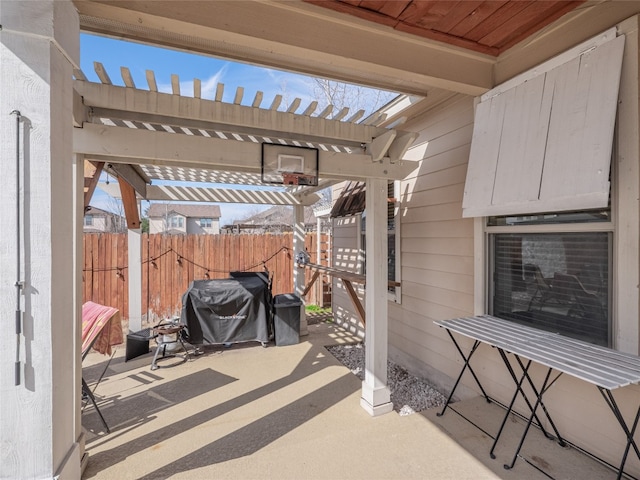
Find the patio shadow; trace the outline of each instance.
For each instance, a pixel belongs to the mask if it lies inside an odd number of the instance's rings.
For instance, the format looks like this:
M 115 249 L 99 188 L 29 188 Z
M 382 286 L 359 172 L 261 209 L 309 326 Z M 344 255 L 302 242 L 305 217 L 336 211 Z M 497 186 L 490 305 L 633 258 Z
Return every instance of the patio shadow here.
M 145 391 L 125 398 L 109 398 L 99 406 L 112 432 L 110 438 L 117 435 L 119 431 L 128 430 L 133 426 L 140 425 L 154 418 L 153 414 L 167 408 L 229 384 L 238 380 L 208 368 L 165 383 L 152 387 Z M 83 426 L 90 432 L 97 434 L 103 430 L 103 426 L 96 412 L 89 407 L 83 414 Z M 145 383 L 140 375 L 133 374 L 128 376 L 140 383 Z M 88 445 L 100 436 L 86 441 Z
M 172 475 L 250 455 L 303 424 L 344 399 L 361 387 L 350 373 L 299 399 L 272 413 L 261 418 L 246 426 L 239 429 L 228 435 L 192 452 L 176 461 L 149 473 L 140 479 L 151 480 L 168 478 Z
M 168 467 L 173 472 L 189 470 L 202 462 L 207 465 L 250 454 L 307 421 L 360 388 L 360 383 L 353 375 L 349 374 L 274 412 L 250 424 L 224 439 L 214 442 L 217 451 L 200 459 L 196 458 L 198 454 L 191 454 Z M 123 461 L 129 457 L 237 409 L 249 404 L 337 363 L 331 355 L 327 355 L 323 347 L 314 347 L 305 353 L 290 374 L 187 417 L 178 419 L 174 422 L 107 450 L 91 453 L 89 463 L 83 475 L 85 479 L 91 478 L 103 469 Z M 229 383 L 235 379 L 216 372 L 210 379 L 198 378 L 195 373 L 148 390 L 153 394 L 168 393 L 176 402 L 184 401 L 201 394 Z M 149 406 L 146 394 L 140 394 L 139 399 L 125 407 L 124 402 L 114 402 L 117 409 L 100 406 L 105 418 L 116 426 L 114 431 L 148 421 Z M 113 421 L 110 412 L 116 410 L 122 424 Z M 165 474 L 159 471 L 153 474 L 155 479 Z M 166 385 L 167 391 L 153 392 Z M 96 413 L 94 421 L 99 428 L 99 420 Z M 156 402 L 154 408 L 164 408 Z M 328 360 L 318 361 L 319 356 Z M 203 448 L 208 451 L 210 446 Z

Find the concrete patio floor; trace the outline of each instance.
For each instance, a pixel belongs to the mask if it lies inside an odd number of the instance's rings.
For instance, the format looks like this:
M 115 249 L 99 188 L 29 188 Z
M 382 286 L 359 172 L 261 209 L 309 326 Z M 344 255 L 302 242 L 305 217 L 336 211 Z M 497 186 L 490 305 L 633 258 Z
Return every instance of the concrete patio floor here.
M 493 461 L 488 454 L 492 441 L 487 432 L 495 433 L 505 410 L 480 398 L 457 403 L 441 418 L 432 410 L 401 417 L 395 412 L 372 419 L 359 405 L 361 382 L 323 347 L 359 341 L 329 321 L 309 325 L 309 333 L 298 345 L 263 348 L 259 343 L 207 348 L 204 354 L 178 366 L 149 370 L 153 352 L 124 363 L 124 344 L 119 348 L 95 394 L 111 432 L 107 434 L 94 409 L 89 404 L 82 415 L 88 460 L 83 479 L 152 479 L 175 478 L 202 479 L 361 479 L 594 479 L 615 478 L 615 473 L 572 448 L 563 448 L 544 438 L 536 428 L 532 431 L 512 471 L 502 467 L 509 461 L 523 425 L 516 418 L 509 422 Z M 84 376 L 91 385 L 104 369 L 106 357 L 92 352 L 84 361 Z M 165 359 L 161 365 L 170 365 L 175 359 Z

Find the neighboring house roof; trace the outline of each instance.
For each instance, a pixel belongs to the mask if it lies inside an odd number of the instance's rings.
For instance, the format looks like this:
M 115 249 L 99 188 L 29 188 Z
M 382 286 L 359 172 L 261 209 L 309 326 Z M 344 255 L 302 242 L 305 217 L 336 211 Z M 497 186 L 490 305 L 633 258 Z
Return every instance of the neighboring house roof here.
M 151 218 L 163 217 L 170 213 L 175 213 L 190 218 L 214 218 L 219 219 L 221 215 L 220 205 L 183 204 L 174 204 L 154 203 L 149 206 L 148 215 Z
M 107 216 L 118 217 L 119 215 L 115 213 L 109 212 L 92 206 L 88 206 L 85 210 L 84 215 L 103 216 Z
M 102 233 L 108 231 L 118 231 L 126 229 L 126 221 L 124 217 L 116 213 L 111 212 L 92 206 L 88 206 L 85 210 L 84 215 L 86 221 L 87 217 L 105 219 L 98 222 L 99 226 L 94 223 L 91 225 L 83 224 L 83 233 Z

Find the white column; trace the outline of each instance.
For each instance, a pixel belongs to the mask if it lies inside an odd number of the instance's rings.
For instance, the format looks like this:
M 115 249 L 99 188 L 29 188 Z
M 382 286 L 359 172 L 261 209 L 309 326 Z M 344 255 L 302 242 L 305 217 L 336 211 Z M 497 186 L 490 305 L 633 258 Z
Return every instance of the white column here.
M 293 246 L 294 256 L 300 252 L 305 250 L 304 209 L 302 205 L 294 205 Z M 305 271 L 304 267 L 297 267 L 294 261 L 293 281 L 294 283 L 294 291 L 302 300 L 300 316 L 300 336 L 308 335 L 308 328 L 304 303 L 302 292 L 304 291 Z
M 612 195 L 612 202 L 617 201 L 617 208 L 611 208 L 615 216 L 616 232 L 614 236 L 614 259 L 613 270 L 615 277 L 613 292 L 613 316 L 617 321 L 614 328 L 613 346 L 622 351 L 634 354 L 640 354 L 640 326 L 638 320 L 638 311 L 640 303 L 640 266 L 640 210 L 638 200 L 640 196 L 640 165 L 638 161 L 640 154 L 640 112 L 638 106 L 640 64 L 639 60 L 640 40 L 638 32 L 639 24 L 639 17 L 635 16 L 622 22 L 617 29 L 626 37 L 623 58 L 623 66 L 620 84 L 617 129 L 617 133 L 613 172 L 616 176 L 612 184 L 617 189 L 617 195 Z
M 318 216 L 316 226 L 316 263 L 320 265 L 322 264 L 321 258 L 322 252 L 321 244 L 322 230 L 322 217 Z M 324 275 L 321 274 L 318 278 L 315 285 L 316 291 L 316 299 L 318 306 L 323 307 L 323 281 Z
M 136 332 L 142 330 L 142 283 L 141 252 L 141 229 L 128 229 L 128 289 L 129 309 L 128 313 L 129 319 L 129 331 Z
M 387 289 L 388 285 L 387 238 L 387 181 L 383 179 L 368 179 L 366 183 L 366 290 L 365 307 L 366 317 L 365 340 L 365 379 L 362 385 L 361 405 L 371 416 L 378 416 L 392 411 L 393 405 L 390 401 L 390 392 L 387 386 L 388 318 Z
M 79 18 L 71 1 L 36 0 L 30 1 L 3 1 L 0 5 L 0 154 L 4 184 L 0 192 L 0 252 L 0 311 L 6 343 L 0 351 L 0 478 L 80 478 L 80 450 L 78 442 L 77 417 L 78 392 L 77 371 L 79 352 L 75 337 L 77 303 L 74 219 L 75 206 L 72 143 L 72 69 L 79 64 Z M 22 333 L 14 335 L 13 326 L 16 311 L 21 311 Z M 14 385 L 14 363 L 19 351 L 20 384 Z M 16 116 L 9 113 L 15 110 L 20 112 L 20 141 L 16 141 Z M 14 284 L 17 279 L 25 283 L 18 303 Z M 20 147 L 19 168 L 16 162 L 16 144 Z M 18 276 L 17 258 L 22 258 L 22 267 Z M 16 206 L 17 198 L 20 202 L 20 215 Z
M 80 155 L 72 155 L 73 162 L 72 171 L 74 187 L 73 192 L 74 211 L 73 226 L 74 241 L 73 245 L 74 271 L 73 301 L 74 307 L 74 348 L 76 352 L 81 352 L 82 342 L 82 313 L 83 291 L 83 229 L 84 207 L 84 157 Z M 85 436 L 82 429 L 81 411 L 82 405 L 81 387 L 82 371 L 82 362 L 81 355 L 76 355 L 74 369 L 74 382 L 77 393 L 74 399 L 74 409 L 75 434 L 79 444 L 79 453 L 82 458 L 85 453 Z

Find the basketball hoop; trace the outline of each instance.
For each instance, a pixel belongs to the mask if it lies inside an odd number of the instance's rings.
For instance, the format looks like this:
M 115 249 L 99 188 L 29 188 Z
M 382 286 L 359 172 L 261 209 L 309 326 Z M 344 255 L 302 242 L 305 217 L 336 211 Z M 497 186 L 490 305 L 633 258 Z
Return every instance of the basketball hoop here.
M 263 143 L 262 148 L 261 170 L 263 183 L 267 183 L 294 186 L 318 186 L 318 150 L 313 148 Z
M 315 185 L 315 177 L 311 175 L 307 175 L 298 173 L 283 172 L 282 175 L 283 185 Z

